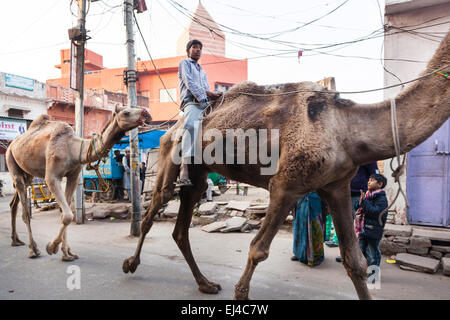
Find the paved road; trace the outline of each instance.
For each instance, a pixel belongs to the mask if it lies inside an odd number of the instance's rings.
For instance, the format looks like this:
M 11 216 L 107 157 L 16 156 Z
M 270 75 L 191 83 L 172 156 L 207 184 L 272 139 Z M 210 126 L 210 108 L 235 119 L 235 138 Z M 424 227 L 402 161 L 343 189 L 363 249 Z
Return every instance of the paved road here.
M 240 277 L 246 262 L 249 244 L 255 233 L 206 233 L 195 227 L 190 229 L 192 250 L 201 271 L 212 281 L 219 282 L 223 289 L 218 295 L 208 295 L 200 293 L 189 269 L 171 236 L 174 223 L 170 221 L 160 221 L 155 223 L 147 238 L 141 257 L 141 264 L 134 274 L 124 274 L 121 269 L 123 259 L 132 255 L 137 242 L 136 238 L 129 238 L 129 221 L 93 221 L 83 225 L 70 224 L 68 238 L 73 251 L 80 255 L 80 259 L 69 263 L 60 261 L 61 254 L 49 256 L 45 251 L 45 246 L 56 234 L 58 227 L 59 211 L 33 212 L 32 226 L 35 239 L 42 254 L 38 259 L 27 259 L 28 247 L 10 247 L 10 218 L 7 212 L 8 201 L 0 201 L 0 299 L 177 299 L 181 300 L 232 299 L 234 286 Z M 333 261 L 338 253 L 338 248 L 326 248 L 326 259 L 320 266 L 312 269 L 298 262 L 290 261 L 292 246 L 291 233 L 282 230 L 273 241 L 269 258 L 258 266 L 252 280 L 250 295 L 251 299 L 357 299 L 354 288 L 342 265 Z M 440 274 L 431 275 L 400 270 L 396 265 L 383 264 L 381 290 L 372 290 L 376 299 L 450 299 L 450 279 Z M 81 274 L 80 289 L 69 290 L 66 283 L 71 276 L 67 271 L 73 266 L 78 266 Z M 19 237 L 26 242 L 27 234 L 19 214 L 18 223 Z

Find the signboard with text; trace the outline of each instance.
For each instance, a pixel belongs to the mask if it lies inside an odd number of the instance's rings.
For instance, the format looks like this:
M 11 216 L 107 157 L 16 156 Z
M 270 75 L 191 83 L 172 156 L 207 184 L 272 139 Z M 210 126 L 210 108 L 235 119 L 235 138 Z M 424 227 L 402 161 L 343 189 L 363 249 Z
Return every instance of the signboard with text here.
M 34 90 L 34 80 L 32 79 L 19 76 L 11 74 L 5 73 L 5 86 L 17 88 L 32 91 Z
M 27 124 L 25 120 L 20 120 L 10 119 L 0 118 L 0 140 L 12 140 L 14 139 L 21 134 L 25 132 L 27 128 Z

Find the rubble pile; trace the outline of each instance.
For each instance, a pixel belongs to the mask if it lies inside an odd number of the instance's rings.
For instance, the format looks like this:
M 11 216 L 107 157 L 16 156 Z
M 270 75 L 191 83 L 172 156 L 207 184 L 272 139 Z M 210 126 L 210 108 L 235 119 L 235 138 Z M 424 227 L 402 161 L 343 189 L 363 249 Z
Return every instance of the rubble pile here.
M 242 232 L 246 233 L 254 230 L 259 229 L 268 209 L 268 198 L 264 193 L 261 195 L 244 197 L 242 200 L 230 199 L 216 199 L 216 201 L 208 201 L 202 200 L 194 210 L 191 226 L 199 226 L 204 232 L 220 232 L 224 233 L 235 232 Z M 86 205 L 86 211 L 88 215 L 95 219 L 104 219 L 110 217 L 117 219 L 129 219 L 131 216 L 131 203 L 90 203 Z M 171 200 L 160 209 L 159 214 L 155 216 L 155 220 L 172 220 L 176 219 L 180 208 L 180 200 L 176 198 Z M 143 212 L 147 211 L 151 203 L 151 200 L 142 202 Z M 285 223 L 288 228 L 292 225 L 293 216 L 289 215 L 286 220 Z
M 220 201 L 204 202 L 199 205 L 197 209 L 194 209 L 194 214 L 192 220 L 193 225 L 200 226 L 203 231 L 208 232 L 220 232 L 224 233 L 231 232 L 249 232 L 255 229 L 259 229 L 267 211 L 268 207 L 268 203 L 264 203 L 247 201 L 230 200 L 228 201 Z M 174 218 L 177 216 L 180 203 L 179 200 L 171 200 L 162 213 L 162 218 Z M 287 225 L 292 223 L 293 217 L 290 214 L 286 220 Z
M 196 225 L 203 225 L 202 230 L 206 232 L 249 232 L 253 229 L 259 229 L 261 222 L 261 218 L 264 217 L 268 207 L 268 204 L 262 204 L 252 203 L 249 201 L 243 201 L 231 200 L 227 202 L 206 202 L 199 207 L 193 218 L 193 223 Z M 255 212 L 254 208 L 257 208 Z
M 108 218 L 121 219 L 129 219 L 131 216 L 131 203 L 111 203 L 107 204 L 103 203 L 85 203 L 85 214 L 88 219 L 104 219 Z
M 421 228 L 408 225 L 402 225 L 386 224 L 383 237 L 380 243 L 381 254 L 389 256 L 396 255 L 395 259 L 402 269 L 412 271 L 416 271 L 430 273 L 435 273 L 442 269 L 443 274 L 450 276 L 450 232 L 448 231 L 425 228 Z

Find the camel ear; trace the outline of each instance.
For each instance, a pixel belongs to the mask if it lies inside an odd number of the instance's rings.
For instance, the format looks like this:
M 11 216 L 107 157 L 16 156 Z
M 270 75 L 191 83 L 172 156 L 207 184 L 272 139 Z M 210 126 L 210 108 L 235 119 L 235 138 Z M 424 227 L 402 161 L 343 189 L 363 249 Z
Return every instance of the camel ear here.
M 115 107 L 115 108 L 114 112 L 117 113 L 118 113 L 124 109 L 125 109 L 125 107 L 121 107 L 120 104 L 116 104 Z

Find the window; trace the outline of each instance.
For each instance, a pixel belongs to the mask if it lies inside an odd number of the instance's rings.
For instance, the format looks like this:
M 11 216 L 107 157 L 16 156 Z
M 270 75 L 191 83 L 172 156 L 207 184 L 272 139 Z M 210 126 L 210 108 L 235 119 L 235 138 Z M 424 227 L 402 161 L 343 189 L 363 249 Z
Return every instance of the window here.
M 215 86 L 215 90 L 221 92 L 226 92 L 233 86 L 230 84 L 224 84 L 216 83 Z
M 9 109 L 8 110 L 8 117 L 17 118 L 21 118 L 25 117 L 23 115 L 23 110 L 11 108 Z
M 177 93 L 176 88 L 172 88 L 168 89 L 160 89 L 160 102 L 169 102 L 176 101 L 177 99 Z

